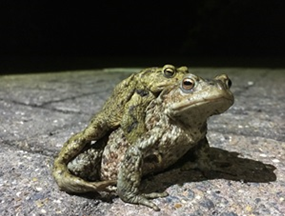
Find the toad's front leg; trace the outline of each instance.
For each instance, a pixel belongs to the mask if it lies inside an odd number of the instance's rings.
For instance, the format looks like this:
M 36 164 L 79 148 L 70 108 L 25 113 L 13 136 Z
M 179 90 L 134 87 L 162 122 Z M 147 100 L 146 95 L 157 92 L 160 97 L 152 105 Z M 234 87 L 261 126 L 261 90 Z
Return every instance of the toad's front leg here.
M 140 193 L 139 188 L 141 180 L 142 175 L 143 159 L 144 149 L 139 146 L 135 145 L 129 148 L 126 153 L 124 159 L 121 163 L 119 169 L 117 185 L 117 192 L 121 199 L 126 202 L 135 204 L 139 204 L 147 206 L 154 209 L 154 210 L 159 211 L 160 209 L 152 202 L 148 199 L 150 199 L 168 196 L 167 192 L 159 193 L 152 193 L 146 194 Z M 143 144 L 146 144 L 145 147 L 149 144 L 147 141 Z
M 202 171 L 203 175 L 209 178 L 212 178 L 214 173 L 216 172 L 225 173 L 233 175 L 236 171 L 235 165 L 234 167 L 233 164 L 229 163 L 229 160 L 226 155 L 221 152 L 220 154 L 213 154 L 209 145 L 208 141 L 206 137 L 205 137 L 199 141 L 198 144 L 185 155 L 186 157 L 190 158 L 194 157 L 196 161 L 187 161 L 183 166 L 181 169 L 184 170 L 198 169 Z

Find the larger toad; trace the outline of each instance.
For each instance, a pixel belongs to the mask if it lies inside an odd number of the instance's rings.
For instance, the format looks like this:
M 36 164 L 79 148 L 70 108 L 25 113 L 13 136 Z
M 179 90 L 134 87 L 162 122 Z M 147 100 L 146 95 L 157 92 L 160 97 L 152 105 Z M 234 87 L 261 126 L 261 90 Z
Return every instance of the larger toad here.
M 90 145 L 92 141 L 96 141 L 117 128 L 121 127 L 129 143 L 131 143 L 136 140 L 139 136 L 145 132 L 145 109 L 150 102 L 157 97 L 162 90 L 167 86 L 172 85 L 182 78 L 188 71 L 187 67 L 176 68 L 171 65 L 166 65 L 162 68 L 147 68 L 136 74 L 132 74 L 131 76 L 124 80 L 115 87 L 112 95 L 106 102 L 101 110 L 93 118 L 90 124 L 81 132 L 74 135 L 65 143 L 54 162 L 53 175 L 57 183 L 62 190 L 73 192 L 80 192 L 94 190 L 103 190 L 111 183 L 115 183 L 112 181 L 101 181 L 100 183 L 92 182 L 88 182 L 77 176 L 72 175 L 67 168 L 67 164 L 75 157 L 86 147 Z
M 200 159 L 197 167 L 204 171 L 215 169 L 204 153 L 207 152 L 208 144 L 206 137 L 207 129 L 207 120 L 210 116 L 222 113 L 228 109 L 234 102 L 234 98 L 230 90 L 231 82 L 229 78 L 225 75 L 216 76 L 213 80 L 207 80 L 192 74 L 187 74 L 181 81 L 175 85 L 165 88 L 161 93 L 158 98 L 153 100 L 145 109 L 146 113 L 145 121 L 146 131 L 133 143 L 128 142 L 121 127 L 99 141 L 97 146 L 88 148 L 80 154 L 74 160 L 69 163 L 68 167 L 72 173 L 88 180 L 101 181 L 117 181 L 117 192 L 120 198 L 126 202 L 145 205 L 159 211 L 159 208 L 148 199 L 166 196 L 166 193 L 157 193 L 143 194 L 139 191 L 139 187 L 142 176 L 151 173 L 161 172 L 173 164 L 187 152 L 192 149 L 196 149 L 196 154 Z M 201 148 L 197 148 L 197 144 L 201 145 Z

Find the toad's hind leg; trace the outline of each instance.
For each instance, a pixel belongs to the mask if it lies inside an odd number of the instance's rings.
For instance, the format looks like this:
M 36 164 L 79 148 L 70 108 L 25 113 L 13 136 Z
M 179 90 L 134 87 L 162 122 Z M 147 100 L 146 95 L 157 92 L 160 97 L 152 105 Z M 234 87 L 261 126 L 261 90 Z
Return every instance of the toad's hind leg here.
M 90 182 L 86 181 L 79 177 L 75 176 L 71 174 L 67 167 L 68 163 L 76 157 L 82 150 L 90 145 L 91 141 L 94 140 L 94 137 L 98 137 L 98 133 L 96 135 L 95 128 L 90 125 L 82 132 L 78 133 L 74 135 L 66 142 L 56 158 L 55 159 L 53 169 L 53 175 L 60 189 L 72 193 L 82 193 L 94 191 L 100 191 L 105 190 L 108 186 L 116 184 L 114 181 Z
M 116 181 L 114 180 L 105 181 L 91 182 L 86 181 L 78 177 L 74 176 L 70 174 L 66 175 L 66 173 L 69 173 L 69 171 L 63 172 L 63 173 L 57 170 L 58 171 L 54 171 L 53 175 L 55 176 L 58 185 L 60 189 L 69 193 L 79 193 L 94 192 L 105 191 L 109 191 L 108 187 L 116 184 Z
M 111 181 L 106 181 L 92 182 L 86 181 L 79 177 L 72 175 L 65 164 L 60 162 L 58 157 L 55 161 L 53 171 L 53 175 L 60 189 L 67 192 L 72 193 L 80 193 L 93 192 L 104 191 L 108 191 L 108 186 L 115 185 L 117 181 L 109 180 Z

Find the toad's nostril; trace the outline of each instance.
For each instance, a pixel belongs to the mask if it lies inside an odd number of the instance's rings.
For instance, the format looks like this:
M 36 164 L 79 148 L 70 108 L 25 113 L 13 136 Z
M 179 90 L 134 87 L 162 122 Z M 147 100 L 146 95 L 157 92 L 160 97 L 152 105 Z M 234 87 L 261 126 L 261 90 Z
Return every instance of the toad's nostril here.
M 229 78 L 227 81 L 227 84 L 230 89 L 232 85 L 232 82 Z

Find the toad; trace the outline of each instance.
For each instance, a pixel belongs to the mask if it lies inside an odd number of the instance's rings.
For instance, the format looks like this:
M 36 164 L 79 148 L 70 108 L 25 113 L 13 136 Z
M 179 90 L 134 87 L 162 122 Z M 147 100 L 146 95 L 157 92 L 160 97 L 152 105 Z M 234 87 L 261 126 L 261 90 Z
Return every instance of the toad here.
M 187 74 L 176 84 L 166 87 L 155 100 L 154 98 L 145 109 L 145 118 L 144 122 L 146 130 L 133 142 L 128 142 L 122 126 L 98 140 L 97 144 L 88 148 L 83 151 L 68 164 L 69 171 L 87 181 L 93 181 L 98 184 L 101 182 L 109 182 L 114 181 L 117 185 L 117 193 L 122 200 L 129 203 L 139 204 L 147 206 L 156 210 L 160 210 L 150 199 L 167 196 L 167 192 L 157 193 L 143 194 L 139 189 L 141 178 L 147 174 L 160 172 L 168 168 L 176 162 L 192 149 L 196 149 L 195 155 L 199 158 L 196 167 L 206 172 L 216 169 L 207 156 L 209 145 L 206 137 L 207 131 L 207 119 L 213 115 L 217 115 L 226 111 L 234 103 L 234 97 L 230 90 L 231 82 L 227 75 L 220 75 L 211 80 L 201 78 L 193 74 Z M 72 188 L 67 188 L 72 192 L 83 192 L 95 190 L 94 189 L 74 184 Z
M 153 67 L 145 69 L 136 74 L 133 74 L 118 84 L 114 89 L 112 94 L 99 112 L 93 118 L 88 126 L 82 131 L 72 136 L 63 146 L 54 162 L 53 175 L 57 183 L 62 190 L 70 192 L 80 192 L 96 190 L 105 190 L 107 185 L 114 184 L 114 181 L 109 180 L 98 182 L 89 182 L 77 176 L 74 176 L 67 168 L 67 164 L 81 152 L 85 148 L 90 146 L 91 142 L 97 141 L 119 127 L 124 131 L 124 134 L 128 141 L 130 143 L 134 142 L 140 135 L 144 133 L 146 129 L 145 124 L 145 110 L 149 103 L 158 96 L 165 87 L 172 85 L 182 78 L 188 71 L 188 68 L 184 66 L 177 68 L 172 65 L 166 65 L 162 68 Z M 99 142 L 94 145 L 100 147 Z

